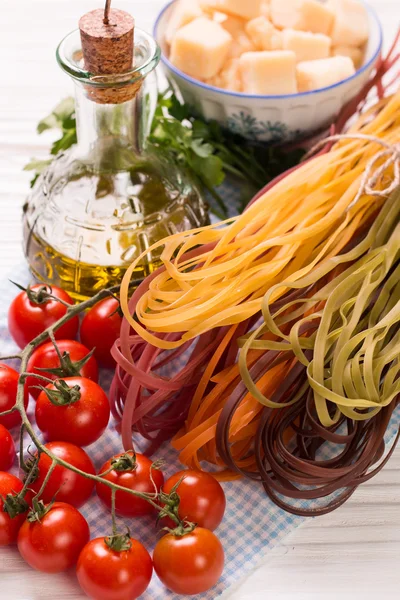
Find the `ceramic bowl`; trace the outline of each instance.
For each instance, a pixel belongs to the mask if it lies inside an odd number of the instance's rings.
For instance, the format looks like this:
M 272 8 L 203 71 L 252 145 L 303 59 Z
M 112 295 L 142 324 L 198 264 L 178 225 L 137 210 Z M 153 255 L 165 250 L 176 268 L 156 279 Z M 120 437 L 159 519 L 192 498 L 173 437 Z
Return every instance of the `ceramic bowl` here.
M 194 113 L 208 120 L 215 120 L 232 132 L 252 141 L 282 143 L 305 138 L 331 124 L 344 105 L 359 93 L 368 80 L 381 54 L 383 39 L 381 23 L 375 11 L 366 3 L 370 25 L 370 37 L 366 48 L 364 64 L 354 75 L 334 85 L 314 91 L 289 95 L 271 96 L 252 95 L 227 91 L 208 85 L 185 74 L 171 63 L 168 57 L 169 49 L 165 39 L 166 28 L 175 5 L 175 0 L 162 10 L 155 24 L 154 35 L 162 50 L 162 61 L 167 79 L 179 89 L 185 102 L 191 106 Z

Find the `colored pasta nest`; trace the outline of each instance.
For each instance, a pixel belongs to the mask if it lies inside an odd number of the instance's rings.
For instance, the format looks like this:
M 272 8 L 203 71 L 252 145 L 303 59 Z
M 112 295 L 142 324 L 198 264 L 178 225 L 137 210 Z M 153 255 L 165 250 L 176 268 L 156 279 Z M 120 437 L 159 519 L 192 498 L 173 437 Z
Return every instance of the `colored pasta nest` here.
M 112 352 L 118 364 L 111 392 L 114 415 L 121 420 L 124 448 L 132 447 L 132 429 L 149 441 L 149 452 L 171 437 L 183 463 L 191 468 L 210 469 L 220 480 L 245 476 L 260 481 L 273 501 L 295 514 L 313 515 L 330 511 L 348 499 L 359 484 L 373 476 L 386 463 L 384 437 L 397 404 L 400 385 L 398 378 L 400 297 L 399 278 L 399 235 L 400 191 L 391 192 L 399 183 L 400 93 L 382 99 L 361 114 L 343 137 L 269 187 L 242 215 L 228 221 L 191 232 L 173 235 L 146 251 L 163 245 L 163 267 L 147 278 L 132 296 L 128 296 L 129 280 L 136 263 L 130 267 L 122 285 L 121 301 L 125 316 L 120 339 Z M 396 62 L 389 57 L 367 89 L 377 84 L 381 96 L 380 76 Z M 341 119 L 341 128 L 349 116 L 349 107 Z

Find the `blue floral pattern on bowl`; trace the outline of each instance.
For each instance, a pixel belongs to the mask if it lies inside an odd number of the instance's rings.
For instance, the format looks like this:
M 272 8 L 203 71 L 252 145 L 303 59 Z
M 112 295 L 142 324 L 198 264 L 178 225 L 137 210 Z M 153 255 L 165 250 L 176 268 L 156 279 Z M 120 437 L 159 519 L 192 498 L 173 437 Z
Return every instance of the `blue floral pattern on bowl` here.
M 291 130 L 287 125 L 282 122 L 278 121 L 273 122 L 269 120 L 261 121 L 255 117 L 248 113 L 242 112 L 233 114 L 227 119 L 226 126 L 232 133 L 240 135 L 245 138 L 256 141 L 261 140 L 269 142 L 278 142 L 298 139 L 304 136 L 305 132 L 299 129 Z

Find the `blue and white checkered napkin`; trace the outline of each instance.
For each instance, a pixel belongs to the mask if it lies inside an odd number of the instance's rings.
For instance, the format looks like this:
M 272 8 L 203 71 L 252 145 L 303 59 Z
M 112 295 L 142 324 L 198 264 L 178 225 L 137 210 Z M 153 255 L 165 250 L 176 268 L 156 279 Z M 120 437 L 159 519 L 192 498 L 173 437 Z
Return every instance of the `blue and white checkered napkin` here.
M 262 557 L 281 539 L 301 523 L 302 519 L 288 514 L 277 508 L 265 495 L 258 484 L 245 480 L 223 484 L 227 499 L 227 508 L 224 520 L 216 532 L 222 543 L 226 554 L 225 572 L 216 587 L 206 594 L 197 597 L 214 599 L 233 584 L 238 582 L 261 561 Z M 7 331 L 7 311 L 11 301 L 19 291 L 7 280 L 1 280 L 0 285 L 0 336 L 1 344 L 0 355 L 14 354 L 16 348 Z M 104 435 L 94 444 L 86 449 L 98 470 L 110 456 L 123 451 L 120 437 L 112 422 Z M 109 535 L 111 530 L 111 515 L 94 495 L 81 510 L 89 523 L 92 537 Z M 126 524 L 133 536 L 140 540 L 151 553 L 158 538 L 153 517 L 138 519 L 119 519 L 122 532 Z M 166 478 L 183 467 L 177 459 L 177 453 L 167 445 L 156 455 L 167 465 L 163 469 Z M 154 574 L 151 584 L 144 596 L 144 600 L 174 599 L 179 597 L 165 589 Z M 12 279 L 22 284 L 27 284 L 30 280 L 26 265 L 20 265 L 13 269 Z M 101 378 L 103 387 L 107 392 L 111 379 L 110 372 L 103 371 Z M 32 413 L 34 399 L 30 398 L 30 413 Z M 136 448 L 140 451 L 140 439 Z

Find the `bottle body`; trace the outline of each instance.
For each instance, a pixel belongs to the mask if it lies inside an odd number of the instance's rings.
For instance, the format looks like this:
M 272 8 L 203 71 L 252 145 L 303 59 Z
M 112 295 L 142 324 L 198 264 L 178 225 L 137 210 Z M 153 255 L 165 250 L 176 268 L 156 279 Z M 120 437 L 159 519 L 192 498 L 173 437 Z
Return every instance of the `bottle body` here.
M 130 263 L 155 242 L 171 234 L 204 225 L 208 218 L 206 207 L 200 195 L 190 182 L 172 169 L 173 177 L 166 178 L 156 156 L 147 155 L 137 165 L 133 159 L 131 167 L 116 171 L 95 171 L 76 157 L 73 149 L 57 157 L 35 185 L 26 205 L 24 217 L 24 239 L 25 253 L 34 276 L 41 281 L 62 287 L 77 299 L 83 299 L 96 293 L 101 289 L 117 285 Z M 134 278 L 139 282 L 159 266 L 160 255 L 149 252 L 138 267 Z

